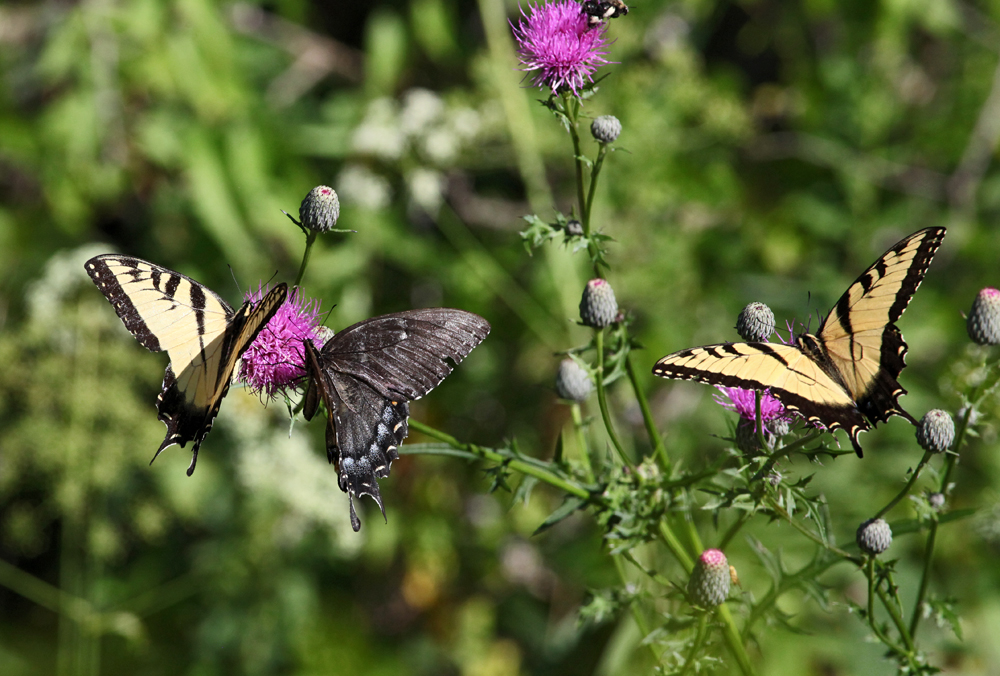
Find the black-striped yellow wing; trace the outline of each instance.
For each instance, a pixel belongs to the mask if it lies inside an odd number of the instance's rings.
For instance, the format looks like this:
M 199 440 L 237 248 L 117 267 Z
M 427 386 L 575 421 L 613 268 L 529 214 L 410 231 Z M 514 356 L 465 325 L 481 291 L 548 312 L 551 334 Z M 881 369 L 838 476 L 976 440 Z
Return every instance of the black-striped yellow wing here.
M 844 428 L 854 441 L 858 432 L 869 429 L 869 425 L 853 400 L 839 383 L 827 373 L 809 351 L 800 346 L 771 343 L 729 343 L 692 348 L 663 357 L 653 366 L 653 373 L 661 377 L 696 381 L 715 385 L 753 390 L 768 390 L 788 409 L 799 413 L 811 422 L 821 424 L 830 429 Z
M 913 421 L 912 417 L 899 406 L 898 397 L 907 392 L 896 381 L 905 364 L 904 358 L 907 346 L 894 322 L 898 320 L 925 276 L 929 266 L 945 235 L 945 227 L 923 229 L 897 243 L 869 268 L 851 285 L 821 324 L 817 337 L 844 386 L 865 416 L 873 422 L 886 422 L 891 415 L 899 415 Z
M 945 234 L 945 228 L 926 228 L 904 239 L 887 251 L 850 286 L 821 324 L 817 335 L 801 334 L 792 345 L 765 343 L 732 343 L 693 348 L 665 356 L 653 367 L 653 373 L 663 377 L 698 381 L 716 385 L 755 390 L 769 389 L 786 407 L 830 429 L 842 428 L 847 432 L 859 457 L 863 453 L 857 435 L 895 414 L 916 422 L 898 403 L 898 397 L 906 393 L 896 380 L 905 364 L 907 346 L 894 322 L 898 320 L 921 282 Z
M 238 360 L 285 300 L 288 288 L 281 283 L 256 304 L 245 303 L 237 312 L 205 286 L 179 273 L 134 257 L 106 254 L 90 259 L 85 265 L 87 272 L 112 305 L 126 327 L 144 347 L 154 352 L 166 351 L 170 359 L 157 403 L 158 417 L 167 425 L 167 433 L 154 458 L 168 446 L 193 441 L 193 458 L 187 474 L 194 470 L 200 445 L 210 430 L 229 385 Z

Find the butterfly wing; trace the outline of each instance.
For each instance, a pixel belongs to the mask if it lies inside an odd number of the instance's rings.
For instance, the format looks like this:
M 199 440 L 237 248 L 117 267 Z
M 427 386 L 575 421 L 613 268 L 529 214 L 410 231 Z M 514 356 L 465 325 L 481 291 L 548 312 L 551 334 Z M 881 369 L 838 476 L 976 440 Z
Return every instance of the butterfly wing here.
M 788 409 L 799 413 L 811 422 L 821 424 L 830 429 L 844 428 L 856 444 L 856 433 L 871 428 L 843 386 L 831 377 L 821 364 L 800 345 L 806 344 L 801 341 L 797 346 L 772 343 L 734 343 L 703 346 L 680 351 L 660 359 L 653 367 L 653 374 L 666 378 L 696 381 L 714 385 L 752 390 L 767 390 Z
M 154 352 L 166 351 L 170 359 L 157 403 L 158 418 L 166 424 L 168 433 L 153 459 L 168 446 L 194 441 L 192 462 L 187 473 L 193 473 L 199 447 L 212 426 L 238 360 L 284 301 L 287 294 L 287 285 L 280 284 L 256 304 L 247 303 L 236 312 L 216 294 L 198 282 L 179 273 L 134 257 L 106 254 L 90 259 L 84 267 L 112 305 L 126 327 L 144 347 Z
M 793 345 L 765 343 L 733 343 L 692 348 L 666 356 L 654 365 L 653 373 L 662 377 L 691 380 L 731 387 L 760 390 L 769 389 L 786 407 L 830 429 L 842 428 L 847 432 L 859 457 L 863 454 L 857 435 L 894 414 L 915 422 L 898 404 L 898 397 L 906 392 L 896 380 L 905 364 L 906 345 L 894 322 L 898 320 L 921 282 L 945 234 L 945 228 L 928 228 L 909 236 L 892 247 L 849 287 L 814 335 L 801 334 Z
M 490 324 L 477 315 L 460 310 L 436 308 L 389 314 L 360 322 L 336 334 L 317 352 L 310 342 L 306 346 L 306 367 L 309 380 L 304 408 L 307 419 L 312 418 L 321 398 L 328 411 L 327 444 L 329 458 L 338 465 L 341 489 L 350 495 L 352 524 L 356 531 L 361 527 L 353 506 L 353 496 L 371 495 L 384 511 L 376 479 L 387 477 L 392 461 L 398 458 L 398 448 L 407 434 L 408 402 L 426 395 L 450 373 L 454 364 L 461 362 L 489 333 Z
M 872 423 L 885 422 L 891 415 L 900 415 L 915 424 L 915 420 L 899 406 L 898 398 L 907 392 L 896 380 L 904 367 L 907 346 L 894 322 L 898 320 L 922 281 L 947 229 L 942 227 L 923 229 L 898 242 L 861 275 L 847 290 L 824 320 L 817 333 L 817 338 L 844 386 L 861 411 Z

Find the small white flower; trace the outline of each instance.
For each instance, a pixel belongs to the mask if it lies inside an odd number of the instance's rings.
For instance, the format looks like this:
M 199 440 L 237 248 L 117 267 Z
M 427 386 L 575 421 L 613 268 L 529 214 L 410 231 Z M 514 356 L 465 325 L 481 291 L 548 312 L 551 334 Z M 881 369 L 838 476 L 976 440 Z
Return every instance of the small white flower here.
M 373 210 L 383 209 L 389 205 L 392 197 L 391 187 L 385 178 L 374 173 L 362 165 L 347 165 L 341 172 L 336 181 L 337 191 L 344 202 L 349 202 Z

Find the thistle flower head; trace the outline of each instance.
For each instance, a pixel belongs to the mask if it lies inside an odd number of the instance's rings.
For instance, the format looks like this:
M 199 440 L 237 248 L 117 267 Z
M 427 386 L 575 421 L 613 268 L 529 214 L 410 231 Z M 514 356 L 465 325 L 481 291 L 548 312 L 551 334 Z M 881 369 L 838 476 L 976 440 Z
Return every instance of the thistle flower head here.
M 866 521 L 859 526 L 856 533 L 856 542 L 863 553 L 871 555 L 880 555 L 888 549 L 892 541 L 892 534 L 889 524 L 883 519 L 879 518 Z
M 304 373 L 304 339 L 319 340 L 321 331 L 318 322 L 318 300 L 307 300 L 296 288 L 242 356 L 237 380 L 244 383 L 255 394 L 263 394 L 272 399 L 292 386 Z M 260 286 L 257 291 L 249 290 L 244 301 L 259 302 L 270 287 Z
M 714 394 L 715 401 L 724 407 L 737 412 L 743 420 L 756 421 L 755 391 L 745 389 L 716 386 L 729 400 Z M 782 403 L 766 390 L 761 393 L 761 418 L 766 428 L 772 428 L 781 427 L 782 433 L 787 433 L 787 427 L 780 425 L 791 421 L 791 416 Z
M 518 54 L 524 71 L 533 72 L 533 85 L 550 89 L 555 94 L 567 90 L 578 96 L 586 81 L 593 81 L 593 74 L 599 66 L 609 63 L 605 57 L 607 53 L 606 25 L 602 23 L 591 25 L 586 14 L 582 13 L 580 4 L 572 0 L 560 0 L 556 2 L 530 5 L 527 15 L 522 8 L 523 19 L 515 26 L 511 24 L 518 47 Z
M 752 302 L 745 307 L 738 316 L 736 328 L 741 337 L 746 341 L 755 342 L 766 342 L 775 329 L 775 319 L 773 313 L 766 304 L 758 302 Z
M 995 345 L 1000 344 L 1000 290 L 990 287 L 986 287 L 980 291 L 975 300 L 967 319 L 967 327 L 970 338 L 979 345 Z
M 688 581 L 688 592 L 693 602 L 699 606 L 709 608 L 717 606 L 724 602 L 728 596 L 732 579 L 731 571 L 727 559 L 722 551 L 717 549 L 706 549 L 699 557 Z

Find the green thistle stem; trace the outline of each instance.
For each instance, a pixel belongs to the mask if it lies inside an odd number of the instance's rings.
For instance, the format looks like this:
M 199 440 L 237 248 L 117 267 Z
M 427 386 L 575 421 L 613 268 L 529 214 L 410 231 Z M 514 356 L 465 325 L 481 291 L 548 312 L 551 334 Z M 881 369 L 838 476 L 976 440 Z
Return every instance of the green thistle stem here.
M 301 264 L 296 278 L 292 288 L 300 286 L 306 270 L 310 257 L 312 247 L 317 238 L 318 233 L 314 231 L 307 231 L 306 236 L 306 244 Z
M 926 452 L 916 468 L 911 474 L 910 478 L 902 490 L 881 510 L 876 514 L 874 518 L 878 519 L 887 513 L 907 495 L 919 476 L 921 471 L 929 460 L 932 454 L 930 452 Z
M 680 676 L 685 676 L 690 672 L 693 663 L 704 642 L 707 633 L 706 630 L 708 613 L 702 612 L 699 615 L 696 638 L 685 660 Z
M 876 592 L 889 614 L 891 619 L 895 625 L 906 647 L 906 651 L 900 650 L 887 640 L 882 641 L 888 646 L 899 652 L 904 653 L 912 660 L 916 652 L 910 633 L 909 633 L 897 606 L 881 587 L 877 587 Z
M 732 524 L 718 544 L 718 549 L 723 550 L 744 525 L 749 521 L 752 515 L 748 512 L 742 512 L 737 520 Z
M 716 616 L 723 624 L 723 636 L 731 653 L 736 661 L 743 676 L 754 676 L 755 672 L 743 644 L 740 634 L 727 604 L 723 603 L 716 607 Z
M 571 406 L 571 412 L 575 434 L 580 455 L 588 481 L 591 483 L 595 483 L 595 477 L 591 461 L 589 449 L 584 432 L 584 426 L 581 408 L 579 403 L 574 402 Z
M 607 152 L 607 145 L 602 143 L 599 149 L 597 159 L 595 160 L 591 174 L 588 194 L 582 221 L 584 231 L 588 236 L 590 232 L 590 221 L 592 208 L 598 182 L 598 178 Z
M 650 441 L 665 473 L 669 475 L 671 468 L 671 463 L 666 451 L 664 443 L 653 418 L 645 393 L 639 383 L 630 353 L 626 358 L 626 371 L 636 396 Z
M 445 433 L 430 427 L 416 420 L 410 419 L 409 427 L 426 435 L 439 440 L 451 447 L 468 455 L 503 464 L 511 469 L 536 478 L 581 499 L 588 499 L 592 496 L 590 491 L 574 482 L 565 479 L 548 470 L 525 461 L 513 457 L 509 454 L 505 454 L 473 444 L 461 443 L 455 438 Z M 407 449 L 403 447 L 399 451 L 404 455 Z
M 957 461 L 958 454 L 969 426 L 972 414 L 984 391 L 986 382 L 989 378 L 987 374 L 975 389 L 960 423 L 951 452 L 947 454 L 939 492 L 946 495 L 952 472 Z M 923 605 L 929 583 L 937 531 L 939 523 L 936 518 L 932 521 L 929 531 L 925 549 L 924 562 L 920 583 L 910 623 L 910 635 L 915 637 L 922 614 L 921 610 Z
M 604 329 L 595 329 L 595 337 L 597 356 L 597 376 L 596 381 L 599 405 L 608 435 L 620 458 L 627 467 L 634 470 L 634 464 L 626 453 L 618 437 L 611 419 L 607 403 L 604 381 L 604 346 L 603 341 Z
M 589 191 L 590 199 L 586 197 L 584 189 L 584 163 L 578 130 L 579 108 L 579 100 L 568 92 L 563 94 L 563 107 L 567 120 L 567 127 L 570 134 L 573 146 L 577 197 L 582 229 L 585 237 L 589 240 L 590 234 L 590 223 L 591 201 L 596 190 L 597 174 L 599 170 L 596 166 L 592 172 Z M 588 253 L 593 263 L 594 272 L 596 277 L 603 277 L 597 263 L 599 253 L 596 244 L 588 240 Z M 599 159 L 603 162 L 603 146 L 602 151 L 599 155 Z
M 689 576 L 694 567 L 694 561 L 685 549 L 665 518 L 660 520 L 659 525 L 660 534 L 664 541 L 667 547 L 684 569 Z

